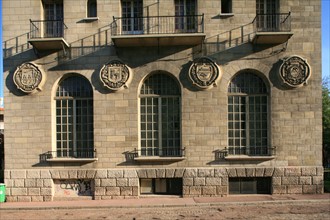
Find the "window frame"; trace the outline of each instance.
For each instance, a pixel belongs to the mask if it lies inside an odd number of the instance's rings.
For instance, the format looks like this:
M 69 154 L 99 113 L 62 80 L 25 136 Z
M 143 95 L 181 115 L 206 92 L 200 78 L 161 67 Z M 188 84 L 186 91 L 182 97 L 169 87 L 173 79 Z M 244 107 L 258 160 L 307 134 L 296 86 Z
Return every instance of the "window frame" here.
M 143 158 L 162 157 L 165 161 L 167 157 L 170 160 L 176 158 L 183 158 L 184 154 L 182 146 L 182 109 L 181 88 L 175 79 L 168 74 L 159 71 L 158 73 L 152 74 L 145 78 L 139 91 L 139 106 L 138 110 L 139 114 L 139 144 L 138 157 Z M 172 86 L 174 83 L 178 93 L 177 95 L 170 94 L 153 94 L 146 90 L 143 91 L 145 84 L 153 77 L 164 77 L 170 81 L 172 81 Z M 163 110 L 164 105 L 161 104 L 166 100 L 173 100 L 172 105 L 167 105 L 164 107 L 174 109 L 172 113 L 172 119 L 167 119 L 166 121 L 173 124 L 173 129 L 169 131 L 173 136 L 173 138 L 166 137 L 166 140 L 163 136 L 168 130 L 164 131 L 163 126 L 167 125 L 164 121 L 163 113 L 170 113 Z M 151 106 L 147 105 L 148 100 L 156 100 L 155 106 L 151 101 Z M 147 128 L 150 123 L 153 129 L 154 124 L 157 126 L 155 130 Z M 152 135 L 150 141 L 147 134 L 151 132 Z M 148 155 L 148 149 L 151 149 L 152 154 Z M 172 146 L 169 146 L 170 139 L 173 143 Z M 150 118 L 154 117 L 151 122 L 146 118 Z M 148 147 L 148 142 L 151 141 L 152 145 Z M 153 109 L 152 112 L 148 112 L 148 108 Z M 155 131 L 158 135 L 153 135 Z M 167 144 L 164 145 L 164 140 Z M 166 85 L 163 82 L 162 85 Z
M 220 11 L 220 15 L 223 16 L 230 16 L 234 15 L 233 10 L 233 1 L 231 0 L 221 0 Z
M 86 18 L 97 18 L 97 0 L 87 0 L 87 11 L 86 16 L 87 14 Z
M 54 139 L 55 143 L 55 152 L 52 152 L 50 159 L 53 160 L 63 161 L 72 159 L 92 161 L 97 160 L 95 152 L 94 135 L 94 110 L 93 89 L 89 81 L 85 77 L 75 74 L 64 77 L 60 80 L 56 87 L 56 93 L 54 97 L 55 119 L 54 127 L 55 131 L 55 135 Z M 78 90 L 74 90 L 78 92 L 69 91 L 72 89 L 80 89 L 80 96 Z M 65 80 L 69 80 L 76 82 L 70 86 L 70 81 Z M 82 91 L 85 85 L 86 90 Z M 63 83 L 67 83 L 67 85 L 63 85 Z M 69 88 L 64 89 L 65 87 Z
M 270 130 L 270 101 L 269 88 L 260 76 L 250 71 L 244 71 L 235 75 L 228 84 L 227 113 L 228 148 L 227 151 L 228 155 L 235 156 L 239 156 L 243 155 L 255 157 L 261 156 L 264 157 L 272 156 L 275 152 L 272 152 Z M 240 75 L 238 74 L 246 74 L 250 76 L 258 78 L 259 82 L 263 84 L 262 92 L 234 92 L 230 91 L 232 82 Z M 250 107 L 254 107 L 255 111 L 250 112 Z M 251 142 L 254 138 L 255 143 L 252 146 Z M 235 99 L 238 99 L 239 104 L 235 103 Z M 254 106 L 250 101 L 254 99 Z M 257 99 L 261 100 L 255 105 Z M 244 111 L 240 111 L 242 107 L 244 106 Z M 238 139 L 239 144 L 235 143 Z M 251 88 L 253 90 L 259 88 Z M 233 111 L 236 109 L 240 109 L 237 111 Z M 267 141 L 265 145 L 263 141 Z M 260 111 L 255 110 L 260 108 Z M 245 81 L 249 81 L 246 78 Z

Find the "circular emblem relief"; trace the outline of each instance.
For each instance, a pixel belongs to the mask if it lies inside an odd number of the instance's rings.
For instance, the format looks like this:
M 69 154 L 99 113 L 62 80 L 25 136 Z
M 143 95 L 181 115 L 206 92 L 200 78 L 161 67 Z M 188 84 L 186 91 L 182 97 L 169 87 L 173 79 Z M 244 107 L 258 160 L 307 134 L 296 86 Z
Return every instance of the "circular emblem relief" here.
M 103 66 L 100 72 L 100 79 L 106 87 L 112 90 L 118 90 L 122 88 L 127 88 L 130 78 L 130 71 L 128 67 L 120 61 L 116 60 L 110 62 Z
M 212 86 L 216 86 L 216 82 L 219 80 L 220 76 L 220 71 L 216 63 L 214 62 L 210 59 L 206 57 L 204 57 L 196 59 L 190 67 L 189 72 L 189 77 L 193 84 L 198 87 L 203 89 L 207 89 L 211 87 Z
M 13 80 L 18 89 L 26 93 L 32 93 L 38 90 L 41 90 L 42 83 L 44 80 L 43 74 L 40 68 L 36 65 L 32 63 L 23 63 L 22 65 L 18 67 L 13 76 Z
M 288 58 L 287 58 L 282 64 L 280 68 L 280 76 L 284 83 L 285 83 L 291 87 L 299 87 L 307 84 L 307 80 L 308 80 L 311 74 L 310 72 L 310 68 L 309 64 L 305 60 L 298 56 L 292 56 Z

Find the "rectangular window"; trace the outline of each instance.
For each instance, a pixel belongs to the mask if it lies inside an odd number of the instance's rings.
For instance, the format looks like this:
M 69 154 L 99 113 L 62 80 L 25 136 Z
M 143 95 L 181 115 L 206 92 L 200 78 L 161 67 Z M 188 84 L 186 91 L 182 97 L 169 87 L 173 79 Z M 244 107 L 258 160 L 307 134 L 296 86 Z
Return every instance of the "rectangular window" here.
M 151 179 L 140 179 L 140 193 L 143 194 L 154 194 L 175 195 L 182 195 L 182 178 L 155 178 Z
M 197 27 L 197 11 L 196 0 L 175 0 L 175 27 L 176 31 L 183 32 L 195 32 Z
M 63 19 L 64 21 L 63 5 L 63 1 L 61 0 L 57 0 L 59 1 L 44 1 L 43 8 L 44 6 L 44 27 L 45 33 L 43 37 L 63 37 L 64 31 L 64 26 Z
M 141 0 L 123 0 L 121 1 L 122 13 L 122 31 L 126 34 L 138 34 L 143 33 L 143 1 Z
M 221 14 L 230 14 L 234 13 L 232 11 L 232 0 L 221 0 Z
M 256 177 L 252 178 L 248 177 L 244 177 L 240 178 L 229 178 L 229 194 L 271 194 L 271 177 Z

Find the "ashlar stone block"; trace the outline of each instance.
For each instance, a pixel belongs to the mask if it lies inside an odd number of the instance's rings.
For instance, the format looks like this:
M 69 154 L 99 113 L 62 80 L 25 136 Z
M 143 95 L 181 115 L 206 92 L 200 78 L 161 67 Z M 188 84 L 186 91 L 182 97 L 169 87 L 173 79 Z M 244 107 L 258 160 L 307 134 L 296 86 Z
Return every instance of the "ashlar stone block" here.
M 304 176 L 316 176 L 317 170 L 317 168 L 315 167 L 302 167 L 301 170 L 301 175 Z
M 184 168 L 179 168 L 175 169 L 174 177 L 177 178 L 182 178 L 184 176 L 185 170 Z
M 104 194 L 108 195 L 115 196 L 120 196 L 120 187 L 106 187 L 106 193 Z
M 173 178 L 174 177 L 175 169 L 174 169 L 168 168 L 170 169 L 166 169 L 165 174 L 166 178 Z
M 214 175 L 214 169 L 198 169 L 198 177 L 213 177 Z
M 124 176 L 126 178 L 137 178 L 137 175 L 136 170 L 125 170 L 124 173 L 123 177 Z
M 101 179 L 101 186 L 103 187 L 112 186 L 116 186 L 116 179 L 114 178 L 110 178 L 112 179 Z
M 40 175 L 40 171 L 38 170 L 27 170 L 26 174 L 26 178 L 40 178 L 41 176 Z
M 205 178 L 201 177 L 197 177 L 199 178 L 194 178 L 194 186 L 204 186 L 205 184 Z
M 221 179 L 219 176 L 218 178 L 214 177 L 206 177 L 206 186 L 221 186 Z
M 194 178 L 183 178 L 183 186 L 193 186 L 194 184 Z
M 124 171 L 122 170 L 108 170 L 108 172 L 107 177 L 110 178 L 120 178 L 124 177 Z
M 196 177 L 197 175 L 197 169 L 195 168 L 188 168 L 185 170 L 184 177 Z
M 11 174 L 11 179 L 25 179 L 26 177 L 26 172 L 23 170 L 12 170 L 10 176 Z
M 282 177 L 282 185 L 297 185 L 299 182 L 299 177 L 292 176 L 294 177 Z
M 216 193 L 216 186 L 203 186 L 202 189 L 202 195 L 215 195 Z

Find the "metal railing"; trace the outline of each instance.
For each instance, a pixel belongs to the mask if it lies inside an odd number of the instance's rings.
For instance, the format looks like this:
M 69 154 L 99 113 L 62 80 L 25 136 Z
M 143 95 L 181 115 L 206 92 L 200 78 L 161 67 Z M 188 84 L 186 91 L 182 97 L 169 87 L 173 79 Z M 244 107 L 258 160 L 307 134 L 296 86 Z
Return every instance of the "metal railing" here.
M 136 149 L 134 150 L 135 154 L 135 156 L 140 157 L 138 156 L 146 157 L 150 156 L 169 157 L 184 157 L 185 149 L 186 148 L 171 147 L 173 148 L 152 148 Z
M 30 20 L 30 37 L 31 39 L 38 38 L 57 38 L 64 37 L 64 33 L 66 28 L 68 27 L 64 24 L 63 20 L 33 20 L 35 21 Z
M 291 31 L 291 12 L 287 13 L 271 14 L 257 14 L 252 23 L 254 24 L 254 28 L 256 32 L 287 32 Z
M 257 156 L 272 156 L 276 155 L 276 147 L 252 147 L 246 146 L 248 147 L 231 147 L 225 148 L 226 155 L 240 155 Z
M 44 160 L 58 158 L 96 158 L 96 150 L 84 150 L 70 151 L 59 150 L 55 151 L 49 151 L 41 155 L 42 156 Z
M 30 39 L 31 32 L 29 32 L 17 36 L 13 38 L 7 40 L 3 42 L 3 57 L 6 58 L 10 57 L 17 54 L 21 53 L 30 49 L 31 47 L 27 40 Z
M 115 25 L 113 26 L 112 33 L 113 36 L 128 35 L 137 35 L 160 34 L 171 34 L 194 33 L 204 33 L 204 14 L 200 15 L 196 15 L 176 16 L 159 16 L 137 17 L 131 17 L 127 18 L 123 17 L 114 17 L 114 21 Z

